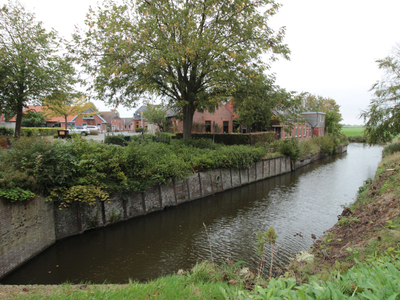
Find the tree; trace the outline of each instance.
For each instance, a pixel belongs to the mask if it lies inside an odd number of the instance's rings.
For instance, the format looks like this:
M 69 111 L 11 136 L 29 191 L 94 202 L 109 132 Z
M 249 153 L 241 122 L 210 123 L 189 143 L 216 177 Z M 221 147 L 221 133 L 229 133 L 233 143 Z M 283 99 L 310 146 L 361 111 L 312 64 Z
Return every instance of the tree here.
M 82 96 L 78 98 L 72 99 L 71 100 L 70 95 L 62 93 L 60 94 L 53 94 L 53 98 L 48 98 L 43 101 L 44 109 L 45 113 L 50 117 L 64 117 L 65 125 L 65 129 L 67 129 L 67 120 L 68 116 L 77 114 L 87 109 L 93 105 L 92 103 L 86 101 L 86 98 Z
M 235 84 L 238 75 L 249 70 L 257 70 L 260 74 L 268 68 L 268 63 L 262 61 L 262 54 L 271 54 L 270 61 L 275 60 L 279 54 L 288 59 L 289 50 L 282 42 L 284 34 L 283 27 L 276 33 L 268 25 L 269 18 L 275 14 L 280 6 L 272 0 L 124 0 L 122 5 L 118 5 L 111 0 L 106 0 L 101 8 L 91 9 L 86 20 L 86 31 L 74 33 L 75 44 L 70 48 L 89 75 L 84 81 L 89 83 L 98 97 L 115 106 L 121 104 L 129 107 L 145 93 L 169 98 L 169 107 L 180 110 L 184 124 L 184 139 L 190 138 L 194 111 L 198 109 L 211 108 L 227 100 L 235 91 Z
M 0 112 L 16 114 L 16 125 L 15 136 L 19 138 L 21 131 L 21 125 L 23 112 L 23 108 L 30 104 L 39 104 L 44 97 L 58 91 L 65 91 L 70 90 L 74 81 L 73 76 L 75 71 L 71 64 L 67 59 L 56 54 L 61 48 L 61 43 L 55 31 L 46 32 L 41 23 L 36 21 L 34 14 L 26 11 L 22 4 L 17 1 L 14 3 L 9 0 L 8 5 L 4 5 L 0 10 L 0 106 Z
M 46 125 L 45 117 L 43 113 L 41 112 L 37 112 L 33 110 L 28 110 L 30 111 L 25 112 L 23 116 L 22 123 L 21 125 L 24 127 L 45 127 Z
M 168 124 L 168 121 L 166 117 L 167 110 L 160 105 L 152 105 L 148 104 L 147 106 L 147 110 L 143 111 L 143 114 L 147 121 L 151 123 L 156 124 L 159 128 L 161 132 L 165 131 L 166 128 Z
M 278 86 L 274 85 L 275 79 L 273 76 L 268 77 L 263 74 L 254 74 L 247 76 L 243 76 L 245 81 L 241 84 L 237 82 L 236 90 L 232 98 L 236 112 L 240 116 L 236 119 L 242 124 L 255 129 L 264 130 L 270 127 L 270 124 L 273 118 L 278 118 L 280 122 L 291 124 L 298 114 L 298 101 L 294 100 L 291 92 L 288 92 Z
M 384 75 L 381 80 L 376 82 L 371 89 L 374 93 L 374 97 L 370 102 L 368 109 L 361 112 L 360 117 L 365 121 L 365 127 L 364 134 L 367 138 L 368 144 L 376 144 L 382 142 L 390 142 L 394 137 L 400 133 L 400 56 L 400 43 L 392 50 L 392 54 L 385 58 L 377 61 L 379 68 L 384 71 Z
M 342 120 L 342 116 L 340 112 L 340 107 L 333 98 L 325 98 L 321 96 L 315 95 L 308 93 L 301 93 L 298 97 L 301 99 L 304 109 L 308 111 L 322 112 L 326 113 L 325 118 L 325 128 L 327 132 L 334 134 L 339 134 L 341 130 L 342 126 L 340 123 Z

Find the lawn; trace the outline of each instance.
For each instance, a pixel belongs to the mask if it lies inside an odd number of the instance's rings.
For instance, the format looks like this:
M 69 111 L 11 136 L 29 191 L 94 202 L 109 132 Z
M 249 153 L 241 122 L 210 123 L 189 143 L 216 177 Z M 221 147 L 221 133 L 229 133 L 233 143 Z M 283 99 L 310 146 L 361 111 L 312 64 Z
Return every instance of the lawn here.
M 362 126 L 352 126 L 350 127 L 342 127 L 341 133 L 342 133 L 348 136 L 361 136 L 363 135 L 364 127 Z

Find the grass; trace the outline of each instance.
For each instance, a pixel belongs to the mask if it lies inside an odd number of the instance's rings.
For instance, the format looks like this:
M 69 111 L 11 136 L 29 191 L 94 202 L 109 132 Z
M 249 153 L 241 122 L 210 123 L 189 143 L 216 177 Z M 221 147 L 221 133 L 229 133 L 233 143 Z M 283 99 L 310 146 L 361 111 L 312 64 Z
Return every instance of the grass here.
M 344 134 L 349 137 L 350 136 L 361 136 L 363 135 L 364 127 L 362 126 L 351 126 L 347 127 L 342 127 L 341 133 Z

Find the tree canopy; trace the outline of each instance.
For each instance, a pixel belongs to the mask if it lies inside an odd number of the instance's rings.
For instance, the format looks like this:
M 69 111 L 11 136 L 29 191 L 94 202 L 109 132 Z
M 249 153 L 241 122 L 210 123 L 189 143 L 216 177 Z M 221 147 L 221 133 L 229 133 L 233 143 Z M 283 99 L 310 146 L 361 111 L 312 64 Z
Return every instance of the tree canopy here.
M 22 121 L 22 126 L 25 127 L 44 127 L 46 126 L 46 122 L 45 115 L 41 112 L 37 112 L 33 110 L 29 110 L 24 113 Z
M 157 125 L 161 132 L 164 132 L 165 130 L 168 126 L 168 121 L 166 117 L 167 111 L 167 109 L 163 108 L 162 105 L 154 105 L 148 104 L 146 110 L 142 112 L 147 121 L 153 124 Z
M 359 116 L 365 121 L 365 128 L 364 133 L 366 136 L 369 144 L 376 144 L 382 142 L 390 142 L 394 137 L 400 133 L 400 56 L 400 45 L 398 45 L 393 49 L 392 54 L 383 59 L 377 60 L 379 68 L 384 71 L 383 77 L 373 85 L 371 89 L 374 93 L 367 110 L 363 111 Z
M 242 84 L 237 83 L 235 93 L 233 93 L 232 98 L 236 112 L 239 116 L 236 120 L 247 127 L 249 127 L 258 130 L 265 130 L 270 127 L 271 119 L 279 119 L 279 122 L 291 124 L 289 120 L 293 121 L 299 113 L 299 103 L 293 97 L 292 93 L 274 84 L 275 80 L 273 76 L 266 76 L 263 74 L 254 74 L 251 76 L 244 76 L 243 79 L 249 81 Z
M 224 102 L 234 93 L 238 74 L 252 74 L 255 69 L 259 74 L 267 69 L 269 62 L 263 62 L 261 55 L 268 53 L 271 61 L 279 55 L 288 58 L 289 50 L 283 42 L 284 27 L 275 32 L 268 24 L 269 18 L 278 12 L 280 5 L 271 0 L 124 0 L 121 6 L 110 0 L 105 0 L 101 8 L 91 9 L 87 17 L 85 30 L 74 34 L 75 44 L 70 48 L 87 72 L 85 80 L 91 86 L 98 97 L 114 105 L 132 106 L 142 94 L 149 93 L 168 98 L 170 107 L 180 110 L 184 124 L 184 138 L 190 138 L 193 116 L 196 109 L 207 109 Z
M 58 54 L 61 49 L 62 44 L 55 31 L 46 32 L 41 22 L 36 21 L 33 13 L 28 12 L 22 4 L 17 1 L 14 3 L 10 1 L 7 5 L 3 5 L 0 10 L 0 113 L 12 114 L 16 114 L 16 126 L 15 135 L 20 136 L 23 108 L 30 104 L 39 104 L 44 97 L 58 91 L 72 90 L 73 78 L 75 71 L 69 62 Z
M 309 93 L 302 93 L 298 96 L 301 99 L 303 108 L 308 111 L 323 112 L 325 113 L 325 128 L 328 133 L 339 134 L 342 127 L 340 123 L 342 120 L 342 116 L 340 112 L 340 107 L 333 98 L 327 98 L 317 95 L 313 95 Z
M 82 96 L 78 98 L 72 99 L 66 94 L 61 93 L 52 98 L 46 98 L 43 102 L 44 110 L 47 116 L 52 117 L 64 117 L 65 125 L 66 130 L 68 125 L 67 120 L 68 116 L 77 114 L 87 109 L 93 105 L 92 103 L 86 101 L 86 97 Z

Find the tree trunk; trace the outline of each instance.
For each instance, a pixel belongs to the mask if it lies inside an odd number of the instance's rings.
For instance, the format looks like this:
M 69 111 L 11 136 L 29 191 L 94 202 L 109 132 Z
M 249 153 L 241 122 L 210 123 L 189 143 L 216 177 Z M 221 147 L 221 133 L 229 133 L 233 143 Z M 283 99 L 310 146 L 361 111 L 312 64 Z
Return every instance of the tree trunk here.
M 67 126 L 67 115 L 63 116 L 65 117 L 65 129 L 69 128 Z
M 16 123 L 15 132 L 15 137 L 18 138 L 21 136 L 21 128 L 23 113 L 23 106 L 22 104 L 18 104 L 17 107 Z
M 193 122 L 193 117 L 195 110 L 191 101 L 189 101 L 189 103 L 183 107 L 183 138 L 184 140 L 188 140 L 191 139 L 192 126 Z

